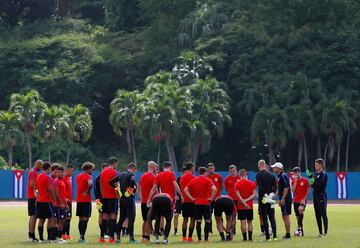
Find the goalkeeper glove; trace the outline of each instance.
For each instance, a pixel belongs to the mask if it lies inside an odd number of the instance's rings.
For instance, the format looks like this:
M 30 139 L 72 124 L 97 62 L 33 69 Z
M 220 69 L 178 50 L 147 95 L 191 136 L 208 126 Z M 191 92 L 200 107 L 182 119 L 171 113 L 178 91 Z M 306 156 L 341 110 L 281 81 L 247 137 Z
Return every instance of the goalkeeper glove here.
M 103 205 L 100 200 L 101 199 L 96 199 L 96 207 L 98 210 L 102 210 Z
M 312 185 L 314 184 L 315 180 L 314 178 L 310 178 L 309 180 L 309 184 Z
M 116 187 L 115 190 L 118 194 L 120 198 L 121 196 L 122 198 L 122 194 L 120 188 L 120 187 Z
M 306 175 L 308 178 L 312 178 L 313 176 L 313 174 L 308 170 L 306 170 Z

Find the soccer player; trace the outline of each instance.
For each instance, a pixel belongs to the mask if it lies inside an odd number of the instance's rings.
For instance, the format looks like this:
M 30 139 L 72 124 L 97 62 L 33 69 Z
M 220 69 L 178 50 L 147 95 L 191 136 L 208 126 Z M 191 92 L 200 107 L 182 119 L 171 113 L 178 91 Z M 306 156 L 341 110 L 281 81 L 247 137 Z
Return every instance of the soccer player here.
M 275 205 L 268 202 L 263 202 L 264 197 L 268 196 L 268 198 L 272 198 L 277 190 L 277 182 L 275 176 L 267 170 L 267 166 L 264 160 L 260 160 L 258 163 L 258 168 L 259 170 L 256 175 L 256 183 L 258 187 L 258 199 L 260 211 L 264 225 L 265 232 L 265 236 L 267 241 L 271 241 L 270 236 L 268 219 L 270 220 L 273 236 L 273 240 L 277 240 L 276 224 L 275 217 L 275 208 L 274 210 Z
M 271 167 L 278 177 L 278 188 L 279 206 L 281 207 L 282 217 L 285 225 L 286 235 L 282 238 L 286 239 L 290 239 L 291 237 L 290 233 L 291 225 L 290 217 L 291 213 L 292 203 L 292 197 L 290 189 L 290 180 L 287 174 L 283 172 L 283 164 L 279 162 L 278 162 L 271 166 Z
M 214 214 L 216 222 L 217 228 L 219 232 L 221 239 L 221 241 L 231 241 L 232 239 L 232 230 L 234 227 L 235 223 L 233 220 L 235 217 L 237 209 L 234 202 L 232 198 L 228 196 L 221 195 L 215 199 L 213 207 L 214 207 Z M 226 218 L 226 227 L 224 226 L 222 218 L 222 214 L 224 211 Z M 225 237 L 224 230 L 226 233 L 226 239 Z
M 187 197 L 195 203 L 195 209 L 196 229 L 199 242 L 202 240 L 201 235 L 201 227 L 202 217 L 205 221 L 204 234 L 204 238 L 205 242 L 208 241 L 209 234 L 211 222 L 211 217 L 210 202 L 213 201 L 217 190 L 216 187 L 208 177 L 208 169 L 205 167 L 200 167 L 198 171 L 199 176 L 191 180 L 187 186 L 185 187 L 184 191 Z
M 117 176 L 117 172 L 116 169 L 118 164 L 118 160 L 114 157 L 110 157 L 108 163 L 109 165 L 102 172 L 100 178 L 100 186 L 103 204 L 102 208 L 103 212 L 103 220 L 101 226 L 101 230 L 102 228 L 101 234 L 105 235 L 108 226 L 109 228 L 109 237 L 110 235 L 109 243 L 115 243 L 116 241 L 114 237 L 114 234 L 116 230 L 116 224 L 118 209 L 118 194 L 110 184 L 110 180 Z M 100 244 L 104 242 L 104 236 L 101 236 L 99 240 Z
M 147 222 L 147 218 L 150 207 L 147 204 L 148 197 L 151 190 L 153 188 L 155 179 L 154 172 L 156 170 L 157 164 L 153 161 L 149 161 L 148 164 L 148 171 L 141 176 L 140 178 L 138 192 L 141 198 L 141 209 L 143 222 L 142 227 L 142 243 L 146 243 L 150 241 L 150 232 L 148 229 Z
M 182 200 L 183 198 L 182 206 L 182 214 L 183 218 L 182 231 L 182 240 L 185 242 L 191 242 L 193 241 L 192 237 L 195 226 L 194 205 L 194 201 L 187 196 L 184 190 L 191 180 L 195 178 L 193 174 L 195 165 L 191 162 L 187 162 L 184 166 L 184 172 L 180 179 L 180 187 L 182 191 Z M 186 235 L 188 223 L 189 217 L 190 219 L 189 230 L 188 238 L 186 238 Z
M 43 161 L 38 159 L 35 163 L 34 167 L 28 172 L 27 190 L 28 206 L 28 213 L 29 219 L 28 226 L 29 230 L 28 233 L 29 241 L 33 242 L 37 242 L 39 240 L 35 237 L 36 215 L 36 199 L 37 195 L 36 182 L 38 175 L 39 171 L 42 169 Z
M 303 225 L 304 212 L 305 210 L 307 201 L 307 197 L 310 191 L 310 185 L 307 179 L 301 176 L 301 171 L 300 167 L 294 167 L 292 171 L 293 171 L 294 175 L 294 180 L 292 183 L 292 190 L 294 194 L 294 200 L 293 198 L 294 206 L 294 210 L 297 218 L 298 226 L 296 232 L 299 236 L 304 236 Z
M 179 217 L 182 212 L 182 196 L 177 193 L 176 192 L 175 201 L 175 206 L 173 222 L 174 222 L 174 233 L 175 237 L 177 235 L 178 227 L 178 221 Z M 181 176 L 177 177 L 177 180 L 176 180 L 181 190 L 180 182 Z
M 58 213 L 57 209 L 59 206 L 60 198 L 56 187 L 57 187 L 55 180 L 57 179 L 58 171 L 58 167 L 61 166 L 57 163 L 52 163 L 51 166 L 50 170 L 51 172 L 50 176 L 50 180 L 53 190 L 54 194 L 54 198 L 52 200 L 52 204 L 54 211 L 54 216 L 55 226 L 53 231 L 56 238 L 58 243 L 62 243 L 65 241 L 57 238 L 58 236 L 58 228 L 57 230 L 58 222 Z M 50 232 L 49 225 L 48 227 L 48 233 Z M 48 237 L 50 236 L 49 234 Z
M 212 180 L 217 189 L 215 199 L 219 197 L 223 188 L 223 183 L 222 176 L 218 173 L 215 172 L 215 167 L 214 163 L 208 163 L 207 166 L 209 173 L 208 177 Z M 211 213 L 213 213 L 214 209 L 214 202 L 211 202 Z M 210 228 L 210 233 L 212 233 L 212 222 Z
M 78 228 L 80 235 L 79 243 L 85 242 L 85 235 L 87 228 L 88 221 L 91 216 L 91 207 L 92 209 L 91 202 L 92 176 L 92 172 L 95 167 L 93 163 L 89 162 L 85 162 L 82 166 L 83 173 L 81 173 L 76 177 L 77 191 L 76 199 L 77 201 L 77 205 L 76 214 L 79 218 Z
M 44 223 L 47 218 L 48 220 L 47 224 L 48 228 L 48 239 L 55 243 L 57 234 L 55 218 L 54 217 L 54 211 L 52 203 L 53 199 L 55 198 L 53 189 L 50 175 L 49 175 L 51 167 L 50 163 L 44 162 L 42 168 L 42 173 L 37 177 L 36 182 L 36 187 L 38 191 L 38 196 L 36 200 L 36 216 L 39 220 L 38 226 L 39 238 L 39 242 L 44 242 L 43 234 L 44 228 Z
M 128 227 L 129 243 L 138 243 L 134 238 L 134 226 L 136 209 L 135 202 L 135 197 L 136 189 L 137 185 L 135 179 L 135 174 L 137 170 L 137 166 L 133 163 L 129 163 L 127 167 L 127 171 L 121 173 L 117 176 L 110 180 L 110 184 L 115 190 L 119 192 L 120 198 L 120 214 L 119 221 L 117 224 L 117 242 L 120 243 L 121 241 L 121 230 L 123 226 L 125 219 L 128 219 Z
M 67 205 L 66 200 L 66 195 L 67 195 L 65 183 L 63 179 L 64 175 L 64 168 L 60 165 L 58 165 L 57 173 L 57 177 L 55 180 L 54 184 L 56 185 L 54 189 L 57 192 L 55 192 L 59 197 L 57 204 L 55 208 L 55 212 L 57 213 L 57 220 L 58 236 L 59 238 L 63 238 L 64 233 L 63 232 L 64 223 L 65 223 Z
M 243 241 L 248 241 L 246 240 L 252 241 L 253 227 L 253 200 L 256 195 L 256 184 L 253 182 L 247 179 L 247 172 L 245 169 L 241 169 L 239 172 L 241 180 L 236 183 L 234 187 L 239 200 L 237 208 L 238 208 L 238 218 L 241 223 L 241 228 L 243 237 Z M 246 223 L 247 225 L 248 228 L 246 228 Z
M 229 168 L 229 174 L 224 180 L 224 187 L 228 194 L 234 201 L 236 206 L 238 205 L 238 197 L 235 192 L 234 187 L 235 183 L 239 181 L 240 180 L 240 176 L 238 174 L 237 167 L 234 165 L 230 165 Z M 236 224 L 233 230 L 233 234 L 236 234 Z M 232 221 L 236 222 L 236 216 L 235 219 Z
M 150 192 L 149 195 L 147 202 L 149 206 L 151 204 L 151 200 L 154 194 L 157 190 L 159 188 L 162 193 L 167 193 L 171 198 L 173 202 L 175 198 L 175 191 L 181 195 L 181 191 L 177 182 L 176 179 L 174 172 L 172 172 L 172 166 L 171 162 L 165 161 L 163 167 L 163 171 L 157 174 L 155 178 L 153 187 Z M 174 204 L 174 202 L 171 203 Z
M 109 165 L 107 163 L 103 163 L 102 165 L 101 163 L 101 171 L 97 177 L 96 177 L 94 185 L 94 194 L 96 201 L 96 206 L 99 212 L 98 223 L 100 231 L 100 237 L 102 237 L 103 239 L 100 238 L 100 242 L 105 242 L 104 236 L 107 234 L 107 227 L 104 231 L 101 227 L 102 222 L 106 220 L 103 220 L 103 205 L 101 192 L 100 185 L 100 179 L 102 171 Z M 102 232 L 105 231 L 105 233 Z
M 149 209 L 147 221 L 150 232 L 154 231 L 153 230 L 152 224 L 152 220 L 155 219 L 155 232 L 154 230 L 155 238 L 155 243 L 158 244 L 160 243 L 159 237 L 160 235 L 160 222 L 162 217 L 165 218 L 166 223 L 164 233 L 163 244 L 167 244 L 169 243 L 168 238 L 170 232 L 173 213 L 173 200 L 169 194 L 163 193 L 158 193 L 152 198 L 151 208 Z
M 318 227 L 319 233 L 319 237 L 323 237 L 327 235 L 328 229 L 327 205 L 327 195 L 326 190 L 328 177 L 324 169 L 324 163 L 323 159 L 315 159 L 315 168 L 316 172 L 313 174 L 308 173 L 310 178 L 309 182 L 313 190 L 313 201 L 316 219 Z M 324 226 L 324 234 L 323 232 L 322 221 Z
M 71 165 L 67 165 L 65 170 L 64 173 L 63 181 L 64 181 L 66 188 L 66 206 L 67 204 L 66 211 L 66 217 L 64 225 L 64 235 L 63 239 L 65 240 L 69 240 L 73 238 L 70 235 L 70 226 L 72 215 L 72 182 L 71 180 L 73 175 L 74 169 Z

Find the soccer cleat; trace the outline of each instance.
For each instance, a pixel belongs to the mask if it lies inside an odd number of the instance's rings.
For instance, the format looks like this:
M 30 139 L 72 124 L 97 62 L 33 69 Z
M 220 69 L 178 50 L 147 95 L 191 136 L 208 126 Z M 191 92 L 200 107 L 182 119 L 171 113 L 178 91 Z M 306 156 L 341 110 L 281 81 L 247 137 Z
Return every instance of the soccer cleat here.
M 108 235 L 104 235 L 104 239 L 109 239 L 111 237 Z
M 114 238 L 110 238 L 108 242 L 114 244 L 116 243 L 116 240 Z
M 274 236 L 273 241 L 278 241 L 278 239 L 279 238 L 275 237 Z
M 187 238 L 186 237 L 182 237 L 182 241 L 185 242 L 187 242 Z
M 44 243 L 44 240 L 39 240 L 38 243 Z
M 100 243 L 106 243 L 106 240 L 103 238 L 101 238 L 97 241 Z
M 160 239 L 157 238 L 155 241 L 155 244 L 160 244 Z
M 80 238 L 78 241 L 78 243 L 85 243 L 85 239 Z
M 165 245 L 169 244 L 169 241 L 166 239 L 164 239 L 162 242 L 162 244 L 167 244 Z
M 193 241 L 192 237 L 188 237 L 186 240 L 186 242 L 193 242 Z M 183 241 L 184 241 L 184 240 L 183 239 Z
M 130 242 L 128 243 L 132 244 L 136 244 L 140 243 L 136 240 L 133 239 L 128 241 Z

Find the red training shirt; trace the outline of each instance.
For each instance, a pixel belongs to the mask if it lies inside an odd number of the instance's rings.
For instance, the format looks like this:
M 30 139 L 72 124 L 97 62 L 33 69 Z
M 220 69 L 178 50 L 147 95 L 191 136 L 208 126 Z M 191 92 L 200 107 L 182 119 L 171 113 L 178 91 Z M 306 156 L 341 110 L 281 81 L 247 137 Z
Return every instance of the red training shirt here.
M 145 203 L 146 205 L 150 192 L 153 187 L 155 179 L 155 176 L 152 174 L 154 173 L 146 172 L 140 178 L 139 184 L 141 189 L 141 203 Z
M 64 176 L 63 179 L 64 182 L 66 187 L 66 197 L 71 204 L 72 202 L 72 185 L 71 178 L 70 178 L 66 176 Z
M 244 200 L 252 195 L 256 189 L 256 184 L 253 182 L 247 179 L 241 179 L 240 181 L 236 182 L 234 186 L 235 188 L 235 192 L 238 191 Z M 239 210 L 246 210 L 245 206 L 239 201 L 237 206 Z M 248 201 L 246 203 L 252 210 L 253 208 L 253 199 L 252 199 Z
M 64 207 L 64 206 L 66 199 L 66 185 L 63 179 L 57 178 L 56 177 L 55 182 L 56 188 L 58 192 L 60 199 L 61 203 L 57 203 L 59 204 L 56 206 Z
M 33 199 L 37 197 L 35 196 L 34 191 L 32 187 L 30 187 L 30 181 L 33 180 L 34 184 L 36 185 L 36 182 L 38 175 L 38 173 L 34 168 L 32 169 L 28 172 L 27 190 L 27 198 L 29 199 Z M 35 185 L 35 188 L 37 187 Z
M 220 196 L 223 186 L 223 182 L 222 177 L 221 175 L 217 173 L 212 173 L 214 174 L 210 174 L 209 173 L 208 178 L 210 178 L 216 187 L 217 188 L 216 197 L 216 198 Z
M 237 200 L 238 200 L 238 198 L 235 193 L 234 188 L 235 183 L 241 180 L 239 175 L 234 176 L 234 177 L 229 175 L 229 176 L 226 177 L 224 181 L 224 185 L 225 189 L 228 193 L 228 194 L 232 199 Z
M 39 202 L 51 202 L 52 200 L 50 195 L 49 188 L 52 187 L 51 184 L 51 178 L 48 174 L 44 173 L 42 173 L 37 177 L 36 184 L 36 188 L 37 186 L 39 196 L 38 196 L 36 201 Z
M 117 171 L 111 167 L 107 167 L 101 172 L 100 181 L 101 189 L 101 193 L 103 198 L 113 199 L 117 199 L 118 197 L 114 189 L 109 183 L 113 178 L 117 176 Z
M 85 172 L 80 174 L 76 177 L 77 191 L 77 196 L 76 198 L 77 202 L 91 202 L 91 195 L 90 191 L 89 180 L 92 180 L 92 176 Z
M 192 202 L 190 203 L 194 202 L 186 195 L 184 191 L 185 187 L 189 184 L 190 181 L 196 177 L 196 176 L 192 175 L 194 174 L 190 172 L 186 172 L 181 176 L 180 180 L 180 184 L 182 195 L 183 202 Z
M 163 171 L 156 175 L 154 183 L 155 184 L 160 187 L 161 193 L 167 193 L 174 201 L 175 197 L 175 188 L 173 182 L 175 181 L 176 183 L 176 178 L 175 174 L 171 171 Z
M 298 203 L 300 203 L 304 198 L 307 192 L 307 191 L 310 187 L 310 185 L 307 179 L 303 177 L 297 181 L 297 185 L 295 190 L 294 193 L 294 197 L 293 202 Z M 294 187 L 294 185 L 295 181 L 292 182 L 292 187 Z
M 187 186 L 191 195 L 195 198 L 195 205 L 210 205 L 210 201 L 207 199 L 211 197 L 212 192 L 211 188 L 214 184 L 213 183 L 208 177 L 203 176 L 199 176 L 191 180 Z

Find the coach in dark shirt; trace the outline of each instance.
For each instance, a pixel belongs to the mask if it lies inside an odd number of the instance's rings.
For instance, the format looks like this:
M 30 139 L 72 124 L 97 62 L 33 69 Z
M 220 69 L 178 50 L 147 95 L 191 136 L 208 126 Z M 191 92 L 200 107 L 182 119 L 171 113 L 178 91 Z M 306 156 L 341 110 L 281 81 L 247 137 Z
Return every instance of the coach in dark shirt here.
M 259 215 L 260 214 L 263 220 L 266 238 L 266 240 L 270 240 L 268 218 L 271 224 L 273 235 L 273 239 L 276 240 L 277 238 L 276 230 L 275 211 L 270 203 L 263 203 L 262 200 L 265 194 L 270 195 L 271 193 L 275 194 L 277 187 L 276 180 L 275 176 L 268 171 L 266 163 L 263 159 L 258 162 L 258 167 L 259 171 L 256 175 L 256 182 L 258 189 Z
M 282 163 L 278 162 L 271 166 L 271 167 L 278 177 L 278 186 L 279 206 L 281 207 L 282 217 L 285 225 L 286 233 L 285 237 L 282 238 L 287 239 L 291 238 L 290 233 L 291 224 L 290 219 L 292 202 L 292 198 L 290 190 L 290 182 L 289 178 L 285 172 L 284 174 Z

